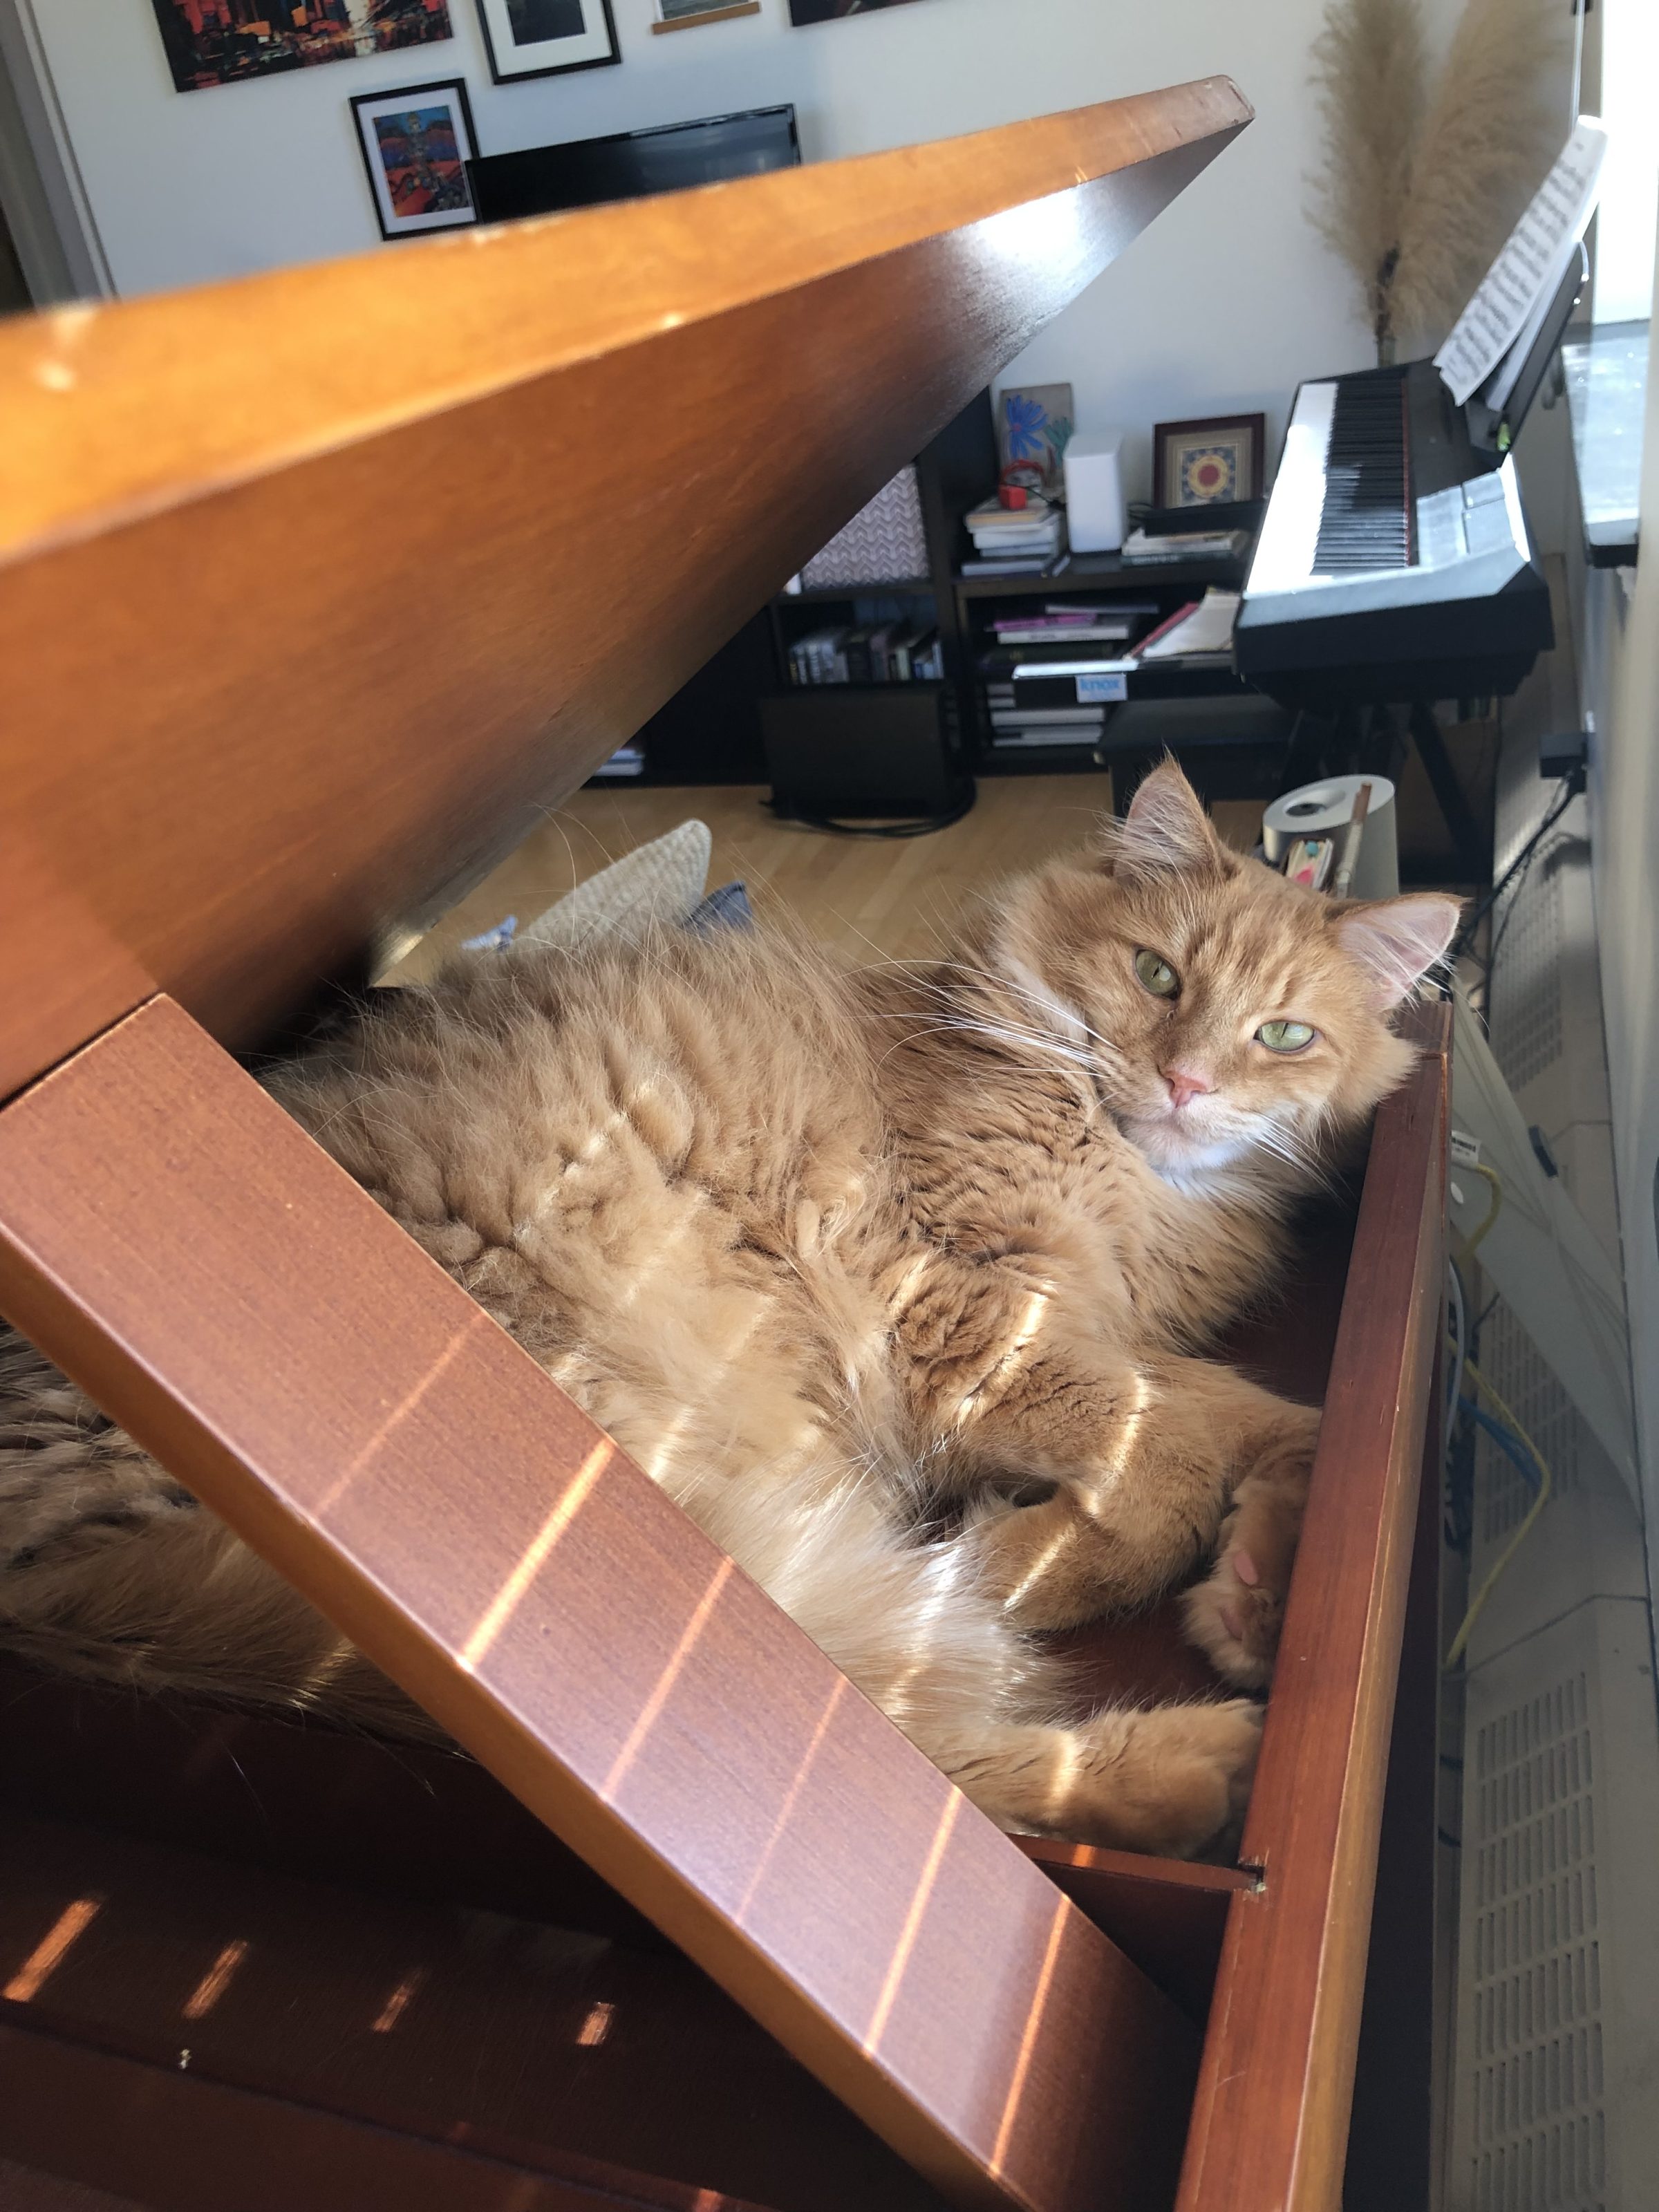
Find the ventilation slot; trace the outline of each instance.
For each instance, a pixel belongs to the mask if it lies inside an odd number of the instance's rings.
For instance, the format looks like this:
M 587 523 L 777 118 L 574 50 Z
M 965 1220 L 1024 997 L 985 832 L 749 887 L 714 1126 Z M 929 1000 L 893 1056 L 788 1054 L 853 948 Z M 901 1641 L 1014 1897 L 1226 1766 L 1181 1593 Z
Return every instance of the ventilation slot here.
M 1528 878 L 1514 894 L 1514 908 L 1503 928 L 1502 953 L 1492 976 L 1491 1030 L 1492 1050 L 1511 1090 L 1518 1092 L 1559 1060 L 1564 1046 L 1561 991 L 1562 899 L 1559 878 L 1547 848 L 1534 859 Z
M 1480 1365 L 1550 1466 L 1554 1493 L 1559 1497 L 1579 1487 L 1579 1419 L 1574 1407 L 1534 1343 L 1506 1304 L 1499 1301 L 1481 1331 Z M 1506 1454 L 1483 1431 L 1477 1447 L 1480 1480 L 1477 1489 L 1477 1571 L 1485 1571 L 1486 1551 L 1505 1540 L 1528 1510 L 1534 1492 Z
M 1474 1833 L 1465 1836 L 1474 1881 L 1473 1930 L 1474 2033 L 1464 2062 L 1472 2066 L 1474 2212 L 1607 2212 L 1601 1981 L 1590 1724 L 1586 1677 L 1579 1672 L 1479 1726 L 1472 1739 L 1475 1786 L 1465 1800 Z

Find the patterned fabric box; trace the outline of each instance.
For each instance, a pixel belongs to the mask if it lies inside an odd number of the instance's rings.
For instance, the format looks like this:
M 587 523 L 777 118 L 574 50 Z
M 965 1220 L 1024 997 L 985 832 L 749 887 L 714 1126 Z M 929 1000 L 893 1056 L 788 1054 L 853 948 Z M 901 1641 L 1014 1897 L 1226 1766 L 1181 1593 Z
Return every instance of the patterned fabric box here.
M 920 489 L 914 465 L 902 469 L 803 569 L 802 582 L 808 589 L 926 579 L 929 569 Z

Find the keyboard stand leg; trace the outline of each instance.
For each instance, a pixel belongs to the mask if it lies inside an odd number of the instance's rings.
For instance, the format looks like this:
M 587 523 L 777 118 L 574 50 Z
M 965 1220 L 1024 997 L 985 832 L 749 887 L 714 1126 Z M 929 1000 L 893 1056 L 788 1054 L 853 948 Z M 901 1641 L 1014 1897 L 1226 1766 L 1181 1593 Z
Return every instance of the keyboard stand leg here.
M 1296 714 L 1281 774 L 1281 791 L 1291 791 L 1329 774 L 1335 724 L 1332 720 L 1300 708 Z
M 1489 843 L 1482 834 L 1457 776 L 1431 706 L 1419 703 L 1410 709 L 1410 729 L 1455 850 L 1456 880 L 1472 884 L 1484 881 L 1490 870 Z

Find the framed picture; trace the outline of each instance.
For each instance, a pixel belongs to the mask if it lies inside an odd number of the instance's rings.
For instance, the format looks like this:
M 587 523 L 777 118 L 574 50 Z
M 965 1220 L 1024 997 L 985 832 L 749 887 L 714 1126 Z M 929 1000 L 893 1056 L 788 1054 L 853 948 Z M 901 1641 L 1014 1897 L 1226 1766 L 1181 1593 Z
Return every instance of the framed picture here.
M 1153 506 L 1164 508 L 1252 501 L 1261 498 L 1264 465 L 1265 416 L 1261 413 L 1242 417 L 1213 418 L 1158 424 L 1154 433 Z
M 465 82 L 455 79 L 354 97 L 351 103 L 382 235 L 390 240 L 470 224 L 477 221 L 463 164 L 477 153 Z
M 655 0 L 656 15 L 651 27 L 654 33 L 760 13 L 760 0 Z
M 1044 386 L 1008 388 L 998 392 L 995 410 L 1000 465 L 1006 479 L 1010 470 L 1030 466 L 1040 473 L 1042 489 L 1058 490 L 1063 477 L 1063 456 L 1074 428 L 1073 387 L 1067 383 Z
M 151 0 L 175 88 L 183 92 L 338 60 L 365 58 L 411 46 L 447 40 L 453 36 L 447 0 L 289 0 L 289 4 L 262 9 L 238 0 Z
M 791 23 L 799 27 L 848 17 L 902 3 L 902 0 L 790 0 Z
M 497 83 L 617 64 L 621 59 L 610 0 L 477 0 L 493 76 Z

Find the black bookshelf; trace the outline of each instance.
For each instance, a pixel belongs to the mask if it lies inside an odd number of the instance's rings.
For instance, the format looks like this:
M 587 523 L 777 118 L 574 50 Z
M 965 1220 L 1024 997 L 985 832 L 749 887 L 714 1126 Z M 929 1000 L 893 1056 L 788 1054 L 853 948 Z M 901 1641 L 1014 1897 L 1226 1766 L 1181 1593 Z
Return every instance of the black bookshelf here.
M 761 702 L 769 696 L 809 695 L 837 702 L 824 719 L 844 711 L 850 742 L 870 697 L 895 690 L 940 693 L 941 728 L 962 765 L 980 776 L 1100 771 L 1112 766 L 1119 800 L 1143 754 L 1114 745 L 1111 726 L 1123 709 L 1109 710 L 1099 742 L 1016 748 L 995 745 L 978 663 L 994 639 L 990 625 L 1000 610 L 1016 613 L 1034 600 L 1139 599 L 1157 604 L 1158 622 L 1213 587 L 1242 590 L 1249 556 L 1143 563 L 1113 554 L 1073 554 L 1054 573 L 991 575 L 963 573 L 975 550 L 963 520 L 997 481 L 997 449 L 990 392 L 984 392 L 916 457 L 928 567 L 925 576 L 814 587 L 776 594 L 638 734 L 647 760 L 644 775 L 606 783 L 765 783 L 768 779 L 761 720 Z M 788 650 L 799 639 L 838 617 L 856 627 L 900 620 L 939 630 L 944 678 L 899 684 L 792 684 Z M 1161 702 L 1216 702 L 1215 735 L 1204 750 L 1224 750 L 1230 721 L 1253 726 L 1247 750 L 1260 764 L 1259 695 L 1227 666 L 1198 660 L 1160 662 L 1127 673 L 1125 703 L 1142 708 Z
M 1057 573 L 994 575 L 957 573 L 953 579 L 955 592 L 965 601 L 1001 598 L 1092 596 L 1116 590 L 1127 597 L 1152 597 L 1165 590 L 1188 599 L 1210 586 L 1242 590 L 1249 551 L 1237 558 L 1134 562 L 1113 553 L 1070 556 Z
M 1061 605 L 1074 599 L 1109 604 L 1115 599 L 1146 602 L 1158 611 L 1146 618 L 1142 635 L 1212 589 L 1242 590 L 1248 565 L 1249 549 L 1237 556 L 1153 562 L 1129 561 L 1115 553 L 1073 555 L 1047 574 L 989 575 L 957 573 L 953 580 L 961 649 L 972 677 L 966 720 L 975 775 L 985 776 L 1114 771 L 1115 796 L 1120 798 L 1146 758 L 1143 741 L 1121 749 L 1114 741 L 1113 728 L 1128 703 L 1214 701 L 1218 743 L 1225 744 L 1227 726 L 1242 717 L 1253 724 L 1261 720 L 1245 704 L 1260 697 L 1230 666 L 1209 658 L 1157 662 L 1125 672 L 1123 704 L 1107 707 L 1103 728 L 1097 738 L 1064 744 L 1013 746 L 996 744 L 979 662 L 997 643 L 992 625 L 1000 613 L 1018 615 L 1034 602 Z M 1111 646 L 1088 648 L 1110 657 Z
M 616 788 L 642 783 L 762 783 L 768 781 L 761 726 L 760 702 L 769 696 L 792 692 L 787 647 L 840 605 L 853 611 L 892 608 L 893 613 L 849 611 L 848 622 L 924 617 L 940 631 L 944 680 L 898 687 L 951 694 L 945 720 L 951 732 L 963 730 L 972 714 L 972 672 L 963 652 L 954 580 L 966 540 L 960 517 L 982 498 L 998 471 L 990 393 L 986 391 L 950 422 L 915 459 L 929 568 L 926 576 L 780 593 L 764 606 L 637 735 L 647 763 L 643 777 L 594 779 Z M 848 717 L 858 715 L 860 696 L 893 687 L 847 685 L 799 687 L 844 697 Z

